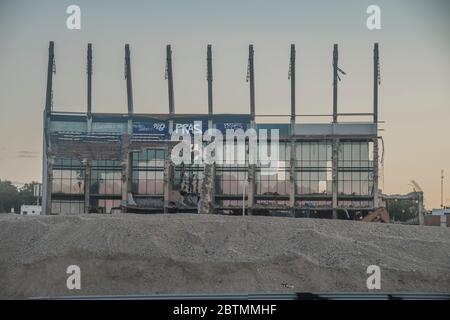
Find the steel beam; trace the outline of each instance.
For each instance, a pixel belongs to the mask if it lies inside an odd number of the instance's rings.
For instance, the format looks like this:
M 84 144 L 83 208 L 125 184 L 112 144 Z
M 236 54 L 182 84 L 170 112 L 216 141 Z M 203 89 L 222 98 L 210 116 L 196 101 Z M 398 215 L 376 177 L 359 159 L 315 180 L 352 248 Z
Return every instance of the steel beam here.
M 253 46 L 251 43 L 249 46 L 248 68 L 247 78 L 247 82 L 249 82 L 250 92 L 250 114 L 253 121 L 254 121 L 255 117 L 255 91 L 254 70 L 254 51 Z
M 127 90 L 127 95 L 128 113 L 129 115 L 133 114 L 133 103 L 132 82 L 131 66 L 130 55 L 130 49 L 129 44 L 125 44 L 125 75 Z
M 374 52 L 373 57 L 374 63 L 373 67 L 374 69 L 373 90 L 373 119 L 374 123 L 378 123 L 378 87 L 380 83 L 379 58 L 379 50 L 378 43 L 374 43 Z
M 173 76 L 172 59 L 172 54 L 171 45 L 167 45 L 166 50 L 166 78 L 168 81 L 168 88 L 169 108 L 169 112 L 171 115 L 175 113 L 174 100 Z
M 93 44 L 89 43 L 87 49 L 87 115 L 89 119 L 91 118 L 92 108 L 92 45 Z
M 337 93 L 338 86 L 337 81 L 338 83 L 338 45 L 334 43 L 333 54 L 333 123 L 336 123 L 338 118 L 337 111 L 337 103 L 338 95 L 337 97 L 338 91 Z
M 212 62 L 212 49 L 210 43 L 207 47 L 207 72 L 208 92 L 208 114 L 211 115 L 213 114 L 213 92 L 212 83 L 213 79 Z
M 47 79 L 46 100 L 45 111 L 48 116 L 51 113 L 52 109 L 52 95 L 53 75 L 55 72 L 55 68 L 54 47 L 54 42 L 50 40 L 49 46 L 48 53 L 49 51 L 48 58 L 48 62 Z

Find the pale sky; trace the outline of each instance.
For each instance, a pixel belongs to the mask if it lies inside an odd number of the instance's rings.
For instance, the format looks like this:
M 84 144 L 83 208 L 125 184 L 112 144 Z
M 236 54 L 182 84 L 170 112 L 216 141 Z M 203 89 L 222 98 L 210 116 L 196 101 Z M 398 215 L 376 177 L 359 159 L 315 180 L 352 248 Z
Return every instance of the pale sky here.
M 216 113 L 249 112 L 248 85 L 245 81 L 248 44 L 253 42 L 255 51 L 256 105 L 257 114 L 288 114 L 290 109 L 288 70 L 290 44 L 295 42 L 297 51 L 297 113 L 332 113 L 332 78 L 331 59 L 333 43 L 339 43 L 340 67 L 347 72 L 339 86 L 339 112 L 372 112 L 372 56 L 373 42 L 380 42 L 381 81 L 379 110 L 385 149 L 383 193 L 406 193 L 412 191 L 409 182 L 413 178 L 423 188 L 427 207 L 437 207 L 440 203 L 440 169 L 445 169 L 450 180 L 450 60 L 450 1 L 389 0 L 303 1 L 188 0 L 140 1 L 90 0 L 52 1 L 0 0 L 0 178 L 20 182 L 41 181 L 42 151 L 42 113 L 45 102 L 45 94 L 48 42 L 55 41 L 56 73 L 54 80 L 54 109 L 58 111 L 86 111 L 86 48 L 88 41 L 93 43 L 94 64 L 93 87 L 93 112 L 126 112 L 126 90 L 124 78 L 124 43 L 131 45 L 134 104 L 135 112 L 163 113 L 168 111 L 167 85 L 164 79 L 165 44 L 172 43 L 174 70 L 175 104 L 177 113 L 207 113 L 206 67 L 206 44 L 213 45 L 214 83 L 214 105 Z M 366 8 L 372 4 L 380 5 L 382 30 L 369 31 L 366 26 Z M 66 25 L 66 9 L 71 3 L 81 6 L 81 30 L 67 30 Z M 450 205 L 450 183 L 446 182 L 444 200 Z

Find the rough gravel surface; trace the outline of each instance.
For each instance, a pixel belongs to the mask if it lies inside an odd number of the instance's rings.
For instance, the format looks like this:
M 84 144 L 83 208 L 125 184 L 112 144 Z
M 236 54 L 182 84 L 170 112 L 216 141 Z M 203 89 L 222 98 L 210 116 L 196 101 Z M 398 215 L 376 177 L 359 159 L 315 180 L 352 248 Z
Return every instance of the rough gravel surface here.
M 412 226 L 335 220 L 273 217 L 238 217 L 215 215 L 180 214 L 158 215 L 135 215 L 131 214 L 63 216 L 22 216 L 6 214 L 0 216 L 0 298 L 19 298 L 85 295 L 109 295 L 174 293 L 339 292 L 366 292 L 367 266 L 378 265 L 381 269 L 381 292 L 450 292 L 450 229 L 442 227 Z M 81 290 L 68 290 L 66 269 L 70 265 L 78 265 L 81 270 Z

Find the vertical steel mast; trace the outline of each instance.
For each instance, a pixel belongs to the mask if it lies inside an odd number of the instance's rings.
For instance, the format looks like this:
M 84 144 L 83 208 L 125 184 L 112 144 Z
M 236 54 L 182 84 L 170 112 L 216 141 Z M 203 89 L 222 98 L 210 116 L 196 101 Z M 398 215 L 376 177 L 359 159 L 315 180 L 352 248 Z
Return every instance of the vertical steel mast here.
M 296 91 L 295 87 L 296 83 L 296 74 L 295 63 L 296 55 L 295 44 L 291 44 L 290 59 L 289 79 L 291 80 L 291 124 L 295 124 L 296 112 Z
M 251 45 L 250 43 L 249 48 L 248 66 L 247 75 L 247 82 L 249 82 L 250 88 L 250 113 L 252 121 L 256 120 L 255 119 L 255 93 L 254 72 L 254 51 L 252 43 Z
M 379 53 L 379 50 L 378 43 L 374 43 L 374 51 L 373 55 L 374 63 L 374 67 L 373 98 L 373 119 L 374 123 L 378 123 L 378 87 L 381 83 L 380 78 Z
M 53 87 L 53 76 L 56 72 L 55 66 L 54 47 L 54 42 L 50 41 L 49 45 L 49 49 L 48 62 L 47 81 L 46 98 L 45 113 L 46 111 L 47 115 L 52 111 L 53 105 L 53 95 L 52 97 L 53 90 L 52 85 Z
M 166 72 L 165 77 L 167 81 L 168 79 L 168 87 L 169 107 L 169 111 L 170 115 L 175 113 L 174 102 L 174 96 L 173 79 L 172 58 L 172 54 L 171 45 L 167 45 L 166 50 Z
M 333 54 L 333 122 L 336 123 L 337 121 L 337 91 L 338 71 L 338 45 L 334 43 Z
M 207 47 L 207 72 L 208 92 L 208 114 L 211 115 L 213 114 L 213 92 L 212 83 L 213 79 L 212 62 L 212 49 L 210 43 Z
M 89 43 L 87 49 L 87 114 L 88 118 L 91 118 L 92 110 L 92 45 L 93 44 Z
M 129 114 L 133 114 L 133 103 L 132 82 L 131 66 L 130 57 L 130 49 L 129 44 L 125 44 L 125 75 L 127 90 L 127 96 L 128 112 Z

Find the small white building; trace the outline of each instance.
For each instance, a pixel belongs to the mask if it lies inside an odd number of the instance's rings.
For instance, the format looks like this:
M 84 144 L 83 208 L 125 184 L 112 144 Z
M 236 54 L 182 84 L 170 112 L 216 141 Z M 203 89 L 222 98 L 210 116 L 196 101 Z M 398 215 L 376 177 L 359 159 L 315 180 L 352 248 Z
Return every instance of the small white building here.
M 39 205 L 22 205 L 20 210 L 20 214 L 23 215 L 40 215 L 41 213 L 41 206 Z
M 445 216 L 450 215 L 450 208 L 441 208 L 437 209 L 432 209 L 432 215 Z

